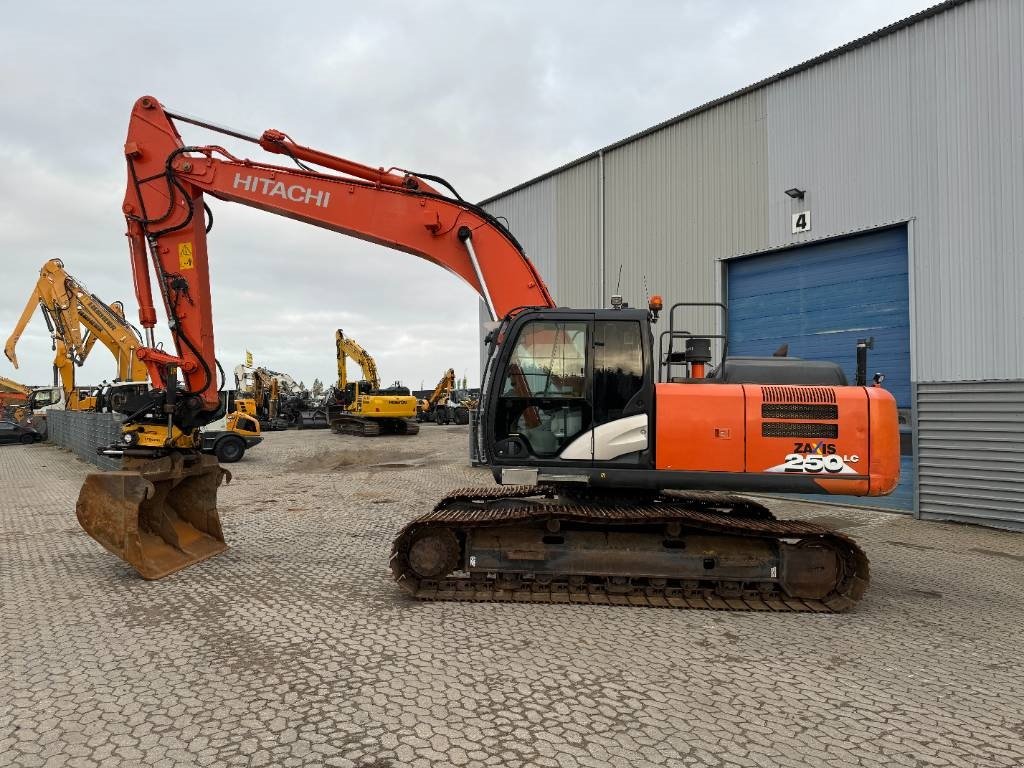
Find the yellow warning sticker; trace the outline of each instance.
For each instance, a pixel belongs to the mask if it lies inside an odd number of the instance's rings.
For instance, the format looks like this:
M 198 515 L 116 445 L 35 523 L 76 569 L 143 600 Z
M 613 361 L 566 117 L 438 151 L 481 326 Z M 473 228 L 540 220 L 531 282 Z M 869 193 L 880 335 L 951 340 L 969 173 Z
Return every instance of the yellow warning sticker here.
M 193 252 L 193 245 L 190 241 L 178 244 L 179 269 L 191 269 L 194 267 Z

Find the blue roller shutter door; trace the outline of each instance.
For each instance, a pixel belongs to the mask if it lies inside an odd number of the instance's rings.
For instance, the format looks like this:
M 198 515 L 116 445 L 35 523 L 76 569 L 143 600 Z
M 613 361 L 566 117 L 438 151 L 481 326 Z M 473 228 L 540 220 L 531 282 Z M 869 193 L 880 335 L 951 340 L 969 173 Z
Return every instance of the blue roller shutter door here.
M 900 487 L 889 497 L 862 499 L 838 497 L 834 500 L 911 511 L 915 484 L 909 416 L 911 404 L 907 238 L 905 226 L 732 261 L 728 266 L 729 353 L 736 355 L 770 355 L 783 344 L 789 344 L 789 356 L 834 361 L 842 365 L 851 384 L 855 381 L 855 345 L 859 338 L 874 336 L 875 348 L 869 355 L 869 375 L 880 370 L 886 377 L 884 386 L 892 392 L 904 417 Z

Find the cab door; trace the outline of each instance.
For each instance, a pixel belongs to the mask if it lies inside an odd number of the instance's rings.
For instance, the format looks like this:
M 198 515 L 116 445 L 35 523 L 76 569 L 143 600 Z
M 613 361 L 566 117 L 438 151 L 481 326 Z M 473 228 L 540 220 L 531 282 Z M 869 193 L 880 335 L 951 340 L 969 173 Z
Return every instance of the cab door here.
M 603 466 L 609 462 L 624 463 L 628 465 L 649 464 L 648 456 L 650 427 L 650 394 L 652 382 L 649 370 L 650 344 L 643 343 L 650 335 L 647 324 L 633 313 L 603 312 L 593 318 L 591 330 L 590 381 L 592 416 L 590 429 L 566 447 L 560 457 L 565 460 L 588 460 L 595 466 Z
M 590 430 L 594 418 L 590 383 L 593 313 L 560 313 L 555 317 L 537 315 L 523 319 L 511 329 L 511 348 L 503 353 L 499 377 L 494 386 L 493 455 L 497 461 L 512 460 L 518 463 L 551 464 L 568 445 Z M 581 461 L 590 461 L 587 455 Z

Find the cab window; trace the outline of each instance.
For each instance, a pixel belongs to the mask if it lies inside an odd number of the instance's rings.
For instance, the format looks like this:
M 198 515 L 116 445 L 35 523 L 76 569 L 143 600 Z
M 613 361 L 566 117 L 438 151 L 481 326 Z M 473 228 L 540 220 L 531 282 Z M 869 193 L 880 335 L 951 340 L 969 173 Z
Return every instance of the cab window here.
M 621 418 L 627 404 L 643 388 L 644 366 L 641 323 L 631 320 L 595 321 L 594 338 L 594 394 L 595 422 L 601 424 Z
M 513 436 L 522 440 L 532 455 L 542 457 L 557 455 L 565 446 L 591 426 L 592 412 L 586 389 L 587 377 L 588 322 L 584 321 L 534 321 L 525 325 L 520 332 L 505 370 L 496 416 L 496 438 L 500 440 Z
M 59 401 L 59 393 L 57 389 L 48 389 L 35 392 L 31 395 L 31 405 L 35 408 L 45 407 Z
M 507 368 L 503 393 L 523 397 L 574 398 L 585 397 L 586 346 L 586 322 L 548 322 L 544 321 L 527 324 L 520 334 Z

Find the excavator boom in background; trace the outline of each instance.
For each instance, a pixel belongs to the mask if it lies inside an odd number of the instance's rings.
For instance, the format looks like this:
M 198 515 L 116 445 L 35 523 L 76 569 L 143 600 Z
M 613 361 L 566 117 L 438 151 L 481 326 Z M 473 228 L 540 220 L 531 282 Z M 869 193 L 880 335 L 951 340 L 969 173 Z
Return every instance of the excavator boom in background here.
M 464 425 L 469 423 L 469 408 L 466 403 L 457 400 L 455 370 L 450 368 L 443 375 L 429 397 L 425 398 L 419 406 L 417 416 L 420 421 L 431 421 L 438 424 L 445 424 L 454 423 Z
M 500 487 L 457 489 L 398 533 L 390 560 L 397 583 L 416 598 L 607 603 L 731 609 L 842 611 L 857 603 L 868 583 L 867 559 L 851 539 L 815 524 L 774 520 L 767 509 L 734 492 L 885 495 L 897 485 L 899 467 L 896 401 L 881 387 L 849 386 L 839 366 L 795 360 L 724 359 L 707 375 L 713 338 L 676 331 L 670 310 L 669 352 L 655 345 L 652 327 L 663 307 L 657 296 L 646 308 L 559 308 L 511 232 L 488 212 L 461 199 L 450 185 L 434 176 L 373 168 L 302 146 L 278 130 L 254 136 L 168 111 L 149 95 L 134 105 L 125 148 L 129 176 L 124 204 L 145 345 L 138 352 L 155 386 L 147 402 L 133 403 L 122 443 L 105 451 L 139 459 L 112 481 L 108 474 L 89 476 L 78 501 L 79 520 L 91 535 L 151 579 L 224 550 L 215 498 L 222 471 L 195 454 L 193 431 L 212 417 L 218 403 L 204 195 L 236 202 L 417 255 L 459 276 L 480 294 L 497 326 L 488 336 L 475 447 Z M 296 168 L 236 157 L 220 146 L 185 146 L 175 123 L 190 123 L 248 141 L 297 164 Z M 176 352 L 155 348 L 151 266 L 167 313 Z
M 146 368 L 134 353 L 142 344 L 140 333 L 126 319 L 121 302 L 105 303 L 65 270 L 63 262 L 52 258 L 41 267 L 37 282 L 15 327 L 5 345 L 4 352 L 13 365 L 18 368 L 16 346 L 36 307 L 40 309 L 51 335 L 54 358 L 54 388 L 60 382 L 60 392 L 45 387 L 33 393 L 29 404 L 35 412 L 62 405 L 69 410 L 92 410 L 96 405 L 95 395 L 84 396 L 75 385 L 75 368 L 82 366 L 97 342 L 106 347 L 116 361 L 114 381 L 127 382 L 147 381 Z
M 420 427 L 412 420 L 416 415 L 416 399 L 410 395 L 408 389 L 396 386 L 382 391 L 375 361 L 371 355 L 351 337 L 345 336 L 342 330 L 337 329 L 335 336 L 338 382 L 327 404 L 328 419 L 333 432 L 363 436 L 375 436 L 383 434 L 416 435 Z M 362 378 L 354 382 L 348 382 L 347 363 L 351 358 L 360 368 Z
M 11 419 L 20 423 L 31 413 L 28 409 L 29 398 L 33 389 L 0 375 L 0 419 Z

